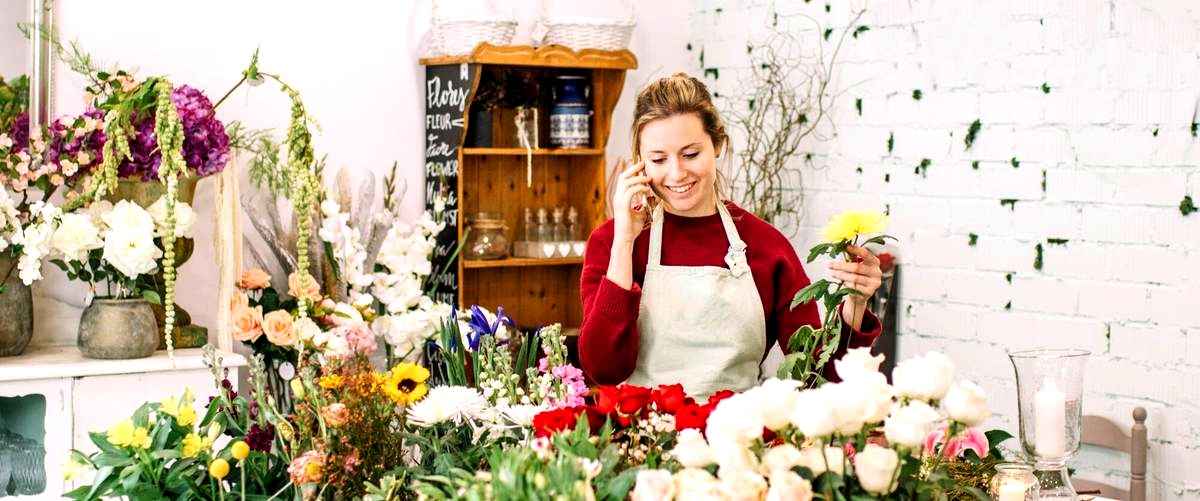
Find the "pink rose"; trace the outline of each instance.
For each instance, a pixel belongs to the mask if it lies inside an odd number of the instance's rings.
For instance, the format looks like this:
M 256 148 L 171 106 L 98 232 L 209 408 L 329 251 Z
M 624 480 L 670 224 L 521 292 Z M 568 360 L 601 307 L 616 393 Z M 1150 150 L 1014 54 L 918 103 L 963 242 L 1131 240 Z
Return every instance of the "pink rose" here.
M 327 425 L 334 427 L 339 427 L 345 424 L 349 419 L 349 409 L 343 404 L 339 402 L 328 405 L 321 409 L 321 415 Z

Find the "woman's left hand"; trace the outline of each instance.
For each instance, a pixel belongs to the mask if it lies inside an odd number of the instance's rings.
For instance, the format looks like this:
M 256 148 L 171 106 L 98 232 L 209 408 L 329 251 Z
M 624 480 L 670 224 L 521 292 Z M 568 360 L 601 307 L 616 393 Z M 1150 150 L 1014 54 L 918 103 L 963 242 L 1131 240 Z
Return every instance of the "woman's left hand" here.
M 851 245 L 845 250 L 854 257 L 854 262 L 836 261 L 830 263 L 831 274 L 833 278 L 843 281 L 845 286 L 858 291 L 862 295 L 851 295 L 846 297 L 858 305 L 865 305 L 882 283 L 882 273 L 879 260 L 875 255 L 865 248 Z
M 867 302 L 882 283 L 882 273 L 879 259 L 866 248 L 855 246 L 848 246 L 846 251 L 854 257 L 853 262 L 837 261 L 831 262 L 829 266 L 833 278 L 843 281 L 845 286 L 854 289 L 860 293 L 847 296 L 846 301 L 851 308 L 842 307 L 841 312 L 843 320 L 856 330 L 860 328 L 866 309 Z

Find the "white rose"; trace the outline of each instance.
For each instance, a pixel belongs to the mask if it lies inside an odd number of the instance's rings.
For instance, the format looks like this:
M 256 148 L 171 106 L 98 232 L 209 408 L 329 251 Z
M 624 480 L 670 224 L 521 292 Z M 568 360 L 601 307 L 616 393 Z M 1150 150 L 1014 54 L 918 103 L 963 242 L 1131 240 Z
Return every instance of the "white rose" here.
M 760 471 L 759 459 L 751 449 L 743 445 L 727 442 L 717 442 L 709 444 L 718 465 L 718 476 L 723 478 L 737 471 Z
M 177 200 L 175 203 L 175 238 L 191 238 L 193 235 L 193 230 L 196 220 L 196 214 L 190 205 L 184 202 Z M 166 235 L 166 201 L 165 196 L 155 202 L 148 210 L 152 217 L 155 223 L 155 237 L 162 237 Z
M 978 425 L 990 417 L 991 413 L 988 407 L 986 395 L 982 388 L 969 381 L 960 381 L 951 386 L 941 401 L 942 407 L 950 418 L 968 426 Z
M 102 256 L 104 260 L 115 268 L 127 278 L 135 278 L 140 275 L 152 272 L 156 267 L 156 260 L 162 256 L 162 251 L 154 244 L 150 231 L 128 230 L 124 230 L 122 226 L 113 225 L 105 238 Z
M 684 468 L 702 468 L 714 463 L 715 459 L 713 452 L 704 438 L 698 430 L 689 427 L 677 434 L 675 447 L 671 450 L 671 454 Z
M 706 435 L 713 446 L 730 444 L 739 446 L 743 448 L 755 439 L 761 437 L 764 425 L 759 407 L 761 403 L 756 394 L 739 393 L 721 401 L 709 416 L 706 427 Z
M 759 403 L 758 408 L 765 427 L 773 431 L 778 431 L 789 424 L 789 419 L 795 408 L 795 403 L 799 395 L 798 388 L 801 382 L 794 380 L 783 380 L 772 378 L 761 383 L 761 385 L 749 391 L 755 393 Z
M 792 471 L 776 471 L 770 475 L 769 480 L 770 487 L 766 496 L 766 501 L 811 501 L 813 497 L 812 485 L 809 481 L 804 479 Z
M 323 353 L 328 356 L 339 357 L 349 356 L 352 353 L 346 338 L 340 335 L 329 334 L 324 347 Z
M 835 423 L 830 401 L 825 390 L 813 389 L 800 392 L 793 404 L 793 410 L 789 418 L 792 424 L 807 438 L 825 437 L 834 431 Z
M 865 424 L 883 422 L 890 410 L 892 402 L 892 391 L 882 374 L 876 373 L 871 375 L 862 375 L 857 379 L 831 385 L 829 396 L 833 411 L 836 432 L 845 435 L 857 434 Z
M 855 471 L 860 484 L 864 490 L 877 495 L 886 495 L 891 493 L 896 487 L 894 480 L 895 474 L 899 464 L 898 454 L 892 449 L 869 443 L 864 449 L 856 454 L 854 461 Z
M 323 334 L 320 328 L 311 318 L 305 317 L 294 320 L 293 327 L 297 335 L 297 339 L 302 342 L 315 342 L 316 338 Z
M 832 472 L 837 475 L 843 475 L 844 469 L 845 454 L 843 449 L 839 447 L 824 447 L 824 456 L 822 456 L 822 448 L 811 446 L 801 450 L 801 461 L 798 466 L 803 466 L 811 470 L 814 476 L 818 476 L 828 471 Z
M 720 499 L 720 482 L 706 470 L 695 468 L 685 468 L 674 475 L 674 482 L 678 499 L 683 500 L 701 500 Z
M 834 362 L 835 369 L 839 378 L 843 381 L 849 381 L 873 374 L 879 373 L 879 367 L 884 359 L 883 355 L 871 356 L 871 348 L 857 348 L 848 350 L 844 356 Z
M 893 384 L 899 396 L 923 400 L 941 400 L 952 383 L 955 370 L 954 362 L 940 352 L 929 352 L 927 354 L 902 361 L 893 369 Z
M 51 240 L 52 247 L 61 254 L 68 261 L 86 261 L 89 250 L 101 248 L 104 244 L 100 237 L 100 232 L 88 214 L 70 213 L 62 216 L 60 223 Z
M 642 470 L 638 472 L 634 489 L 630 498 L 635 501 L 661 501 L 674 499 L 675 493 L 675 484 L 670 471 L 655 469 L 657 470 Z
M 748 470 L 739 470 L 728 473 L 721 472 L 721 492 L 725 495 L 725 499 L 731 501 L 760 501 L 764 496 L 768 487 L 766 480 L 756 472 Z
M 127 200 L 120 200 L 111 209 L 100 216 L 107 227 L 115 231 L 140 235 L 144 234 L 153 235 L 155 230 L 155 226 L 153 218 L 145 209 Z
M 764 475 L 769 475 L 778 470 L 790 471 L 793 467 L 801 464 L 804 458 L 799 449 L 791 444 L 785 443 L 768 449 L 762 456 L 760 472 Z
M 884 433 L 889 443 L 909 447 L 919 447 L 941 417 L 937 410 L 922 401 L 914 400 L 906 405 L 896 408 L 885 422 Z

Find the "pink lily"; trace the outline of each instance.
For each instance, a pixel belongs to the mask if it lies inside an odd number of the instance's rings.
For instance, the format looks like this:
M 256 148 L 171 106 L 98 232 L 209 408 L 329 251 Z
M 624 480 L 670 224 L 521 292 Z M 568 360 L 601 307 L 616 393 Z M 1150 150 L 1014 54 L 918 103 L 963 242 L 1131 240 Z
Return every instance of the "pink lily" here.
M 930 433 L 924 441 L 925 454 L 932 455 L 936 453 L 938 446 L 942 446 L 940 451 L 945 458 L 955 458 L 960 457 L 968 450 L 973 450 L 979 458 L 985 457 L 990 449 L 990 444 L 984 432 L 977 428 L 968 428 L 947 442 L 945 438 L 948 432 L 948 428 L 939 428 Z

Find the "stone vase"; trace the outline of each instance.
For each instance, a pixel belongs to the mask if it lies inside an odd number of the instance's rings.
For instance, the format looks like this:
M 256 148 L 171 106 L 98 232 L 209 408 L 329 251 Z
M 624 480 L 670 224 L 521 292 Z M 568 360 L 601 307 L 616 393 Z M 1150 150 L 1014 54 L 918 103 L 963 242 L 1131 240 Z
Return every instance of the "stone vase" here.
M 84 357 L 100 359 L 129 359 L 150 357 L 158 349 L 160 334 L 151 305 L 143 299 L 102 299 L 96 298 L 82 313 L 78 335 L 78 345 Z
M 0 286 L 3 290 L 0 294 L 0 357 L 4 357 L 21 355 L 27 347 L 31 339 L 33 331 L 32 289 L 21 281 L 16 270 L 17 260 L 6 257 L 0 257 Z

